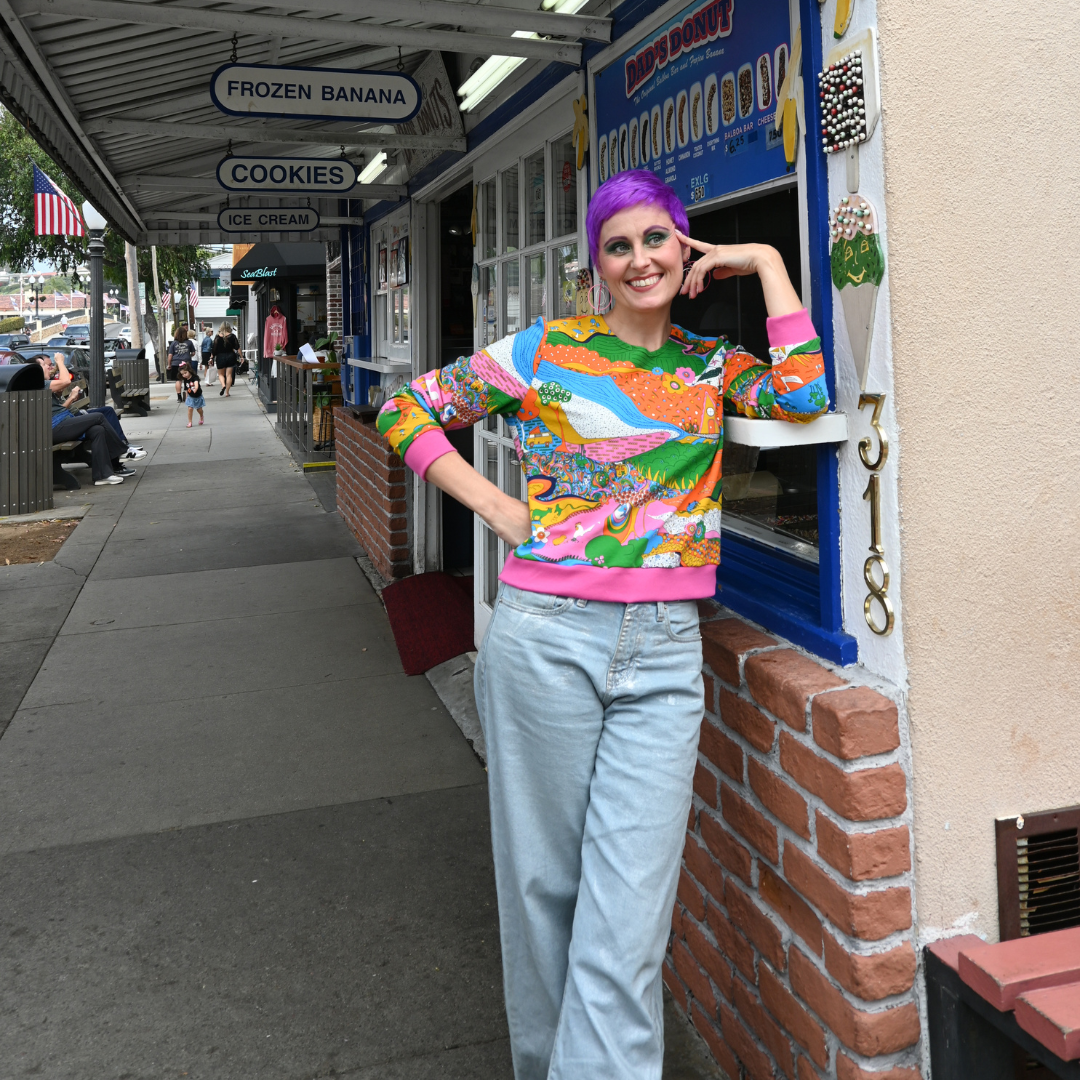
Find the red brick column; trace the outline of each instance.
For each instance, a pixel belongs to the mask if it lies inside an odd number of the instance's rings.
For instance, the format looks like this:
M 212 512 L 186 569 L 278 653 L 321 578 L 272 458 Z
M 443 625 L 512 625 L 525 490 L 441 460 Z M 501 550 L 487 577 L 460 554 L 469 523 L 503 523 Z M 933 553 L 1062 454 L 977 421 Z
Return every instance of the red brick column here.
M 389 580 L 407 576 L 412 572 L 407 495 L 408 485 L 408 470 L 379 433 L 373 419 L 367 422 L 358 419 L 353 408 L 334 408 L 338 512 L 381 575 Z
M 913 987 L 916 969 L 908 808 L 909 777 L 901 758 L 898 706 L 881 692 L 851 683 L 852 672 L 837 673 L 734 617 L 703 623 L 706 699 L 694 791 L 665 981 L 730 1078 L 813 1080 L 914 1080 L 918 1079 L 920 1022 Z

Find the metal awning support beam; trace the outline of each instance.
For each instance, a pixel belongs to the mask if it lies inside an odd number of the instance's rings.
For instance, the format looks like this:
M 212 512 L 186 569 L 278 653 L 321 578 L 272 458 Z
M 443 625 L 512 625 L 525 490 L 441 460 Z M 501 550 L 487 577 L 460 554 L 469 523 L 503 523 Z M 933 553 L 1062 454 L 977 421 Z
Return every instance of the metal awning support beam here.
M 139 174 L 130 174 L 119 178 L 125 189 L 130 191 L 149 190 L 201 194 L 213 194 L 223 199 L 227 197 L 240 198 L 285 198 L 304 197 L 306 193 L 291 194 L 282 192 L 229 192 L 222 188 L 215 179 L 209 178 Z M 405 197 L 408 193 L 407 185 L 374 184 L 356 185 L 347 192 L 338 194 L 321 192 L 316 195 L 319 199 Z
M 564 14 L 539 10 L 526 10 L 492 5 L 456 3 L 449 0 L 393 0 L 392 11 L 393 18 L 434 24 L 470 27 L 486 30 L 529 31 L 551 36 L 590 40 L 608 43 L 611 39 L 611 19 L 588 15 Z M 391 11 L 382 0 L 305 0 L 304 8 L 352 17 L 386 18 Z M 295 10 L 282 0 L 268 0 L 266 7 Z
M 307 18 L 300 15 L 280 16 L 132 2 L 128 0 L 15 0 L 14 7 L 18 14 L 51 14 L 132 24 L 159 25 L 192 30 L 214 29 L 229 34 L 279 35 L 291 39 L 310 39 L 378 45 L 408 45 L 453 52 L 533 58 L 579 66 L 582 52 L 581 44 L 531 38 L 505 37 L 457 32 Z
M 246 123 L 233 126 L 222 124 L 190 124 L 161 121 L 130 120 L 122 117 L 111 117 L 86 122 L 85 129 L 88 133 L 104 135 L 113 134 L 138 135 L 174 139 L 185 139 L 234 143 L 234 154 L 238 144 L 303 143 L 327 146 L 376 147 L 380 149 L 430 149 L 466 151 L 466 139 L 447 136 L 408 135 L 367 131 L 299 129 L 256 125 Z

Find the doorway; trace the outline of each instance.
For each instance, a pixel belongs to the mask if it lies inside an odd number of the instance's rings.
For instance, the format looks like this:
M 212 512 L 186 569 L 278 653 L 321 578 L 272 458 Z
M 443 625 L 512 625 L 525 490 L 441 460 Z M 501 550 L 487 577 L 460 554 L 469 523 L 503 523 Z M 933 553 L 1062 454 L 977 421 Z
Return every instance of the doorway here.
M 467 183 L 440 203 L 440 269 L 439 368 L 473 352 L 473 298 L 471 290 L 473 255 L 471 228 L 472 206 L 472 185 Z M 473 541 L 473 514 L 465 506 L 444 492 L 440 492 L 442 556 L 444 570 L 471 574 L 474 566 Z M 448 440 L 471 466 L 474 459 L 472 429 L 446 431 Z

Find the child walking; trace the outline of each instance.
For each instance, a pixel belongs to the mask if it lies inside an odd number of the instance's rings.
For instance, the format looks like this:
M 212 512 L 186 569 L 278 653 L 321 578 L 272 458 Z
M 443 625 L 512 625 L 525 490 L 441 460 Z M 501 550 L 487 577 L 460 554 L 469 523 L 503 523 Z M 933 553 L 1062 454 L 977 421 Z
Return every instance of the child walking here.
M 193 409 L 199 412 L 199 426 L 204 424 L 204 409 L 205 403 L 200 382 L 197 373 L 193 370 L 188 361 L 182 361 L 179 367 L 179 376 L 183 386 L 188 414 L 187 428 L 192 428 Z

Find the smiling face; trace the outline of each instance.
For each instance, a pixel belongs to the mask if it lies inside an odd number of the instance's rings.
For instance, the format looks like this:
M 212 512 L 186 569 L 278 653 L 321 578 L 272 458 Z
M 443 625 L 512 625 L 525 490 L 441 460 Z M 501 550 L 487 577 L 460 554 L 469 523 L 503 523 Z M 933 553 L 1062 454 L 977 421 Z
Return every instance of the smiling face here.
M 600 234 L 598 268 L 600 275 L 607 284 L 616 308 L 641 312 L 668 310 L 683 282 L 683 260 L 690 252 L 681 246 L 675 234 L 675 227 L 668 212 L 657 206 L 639 203 L 613 215 L 603 224 Z

